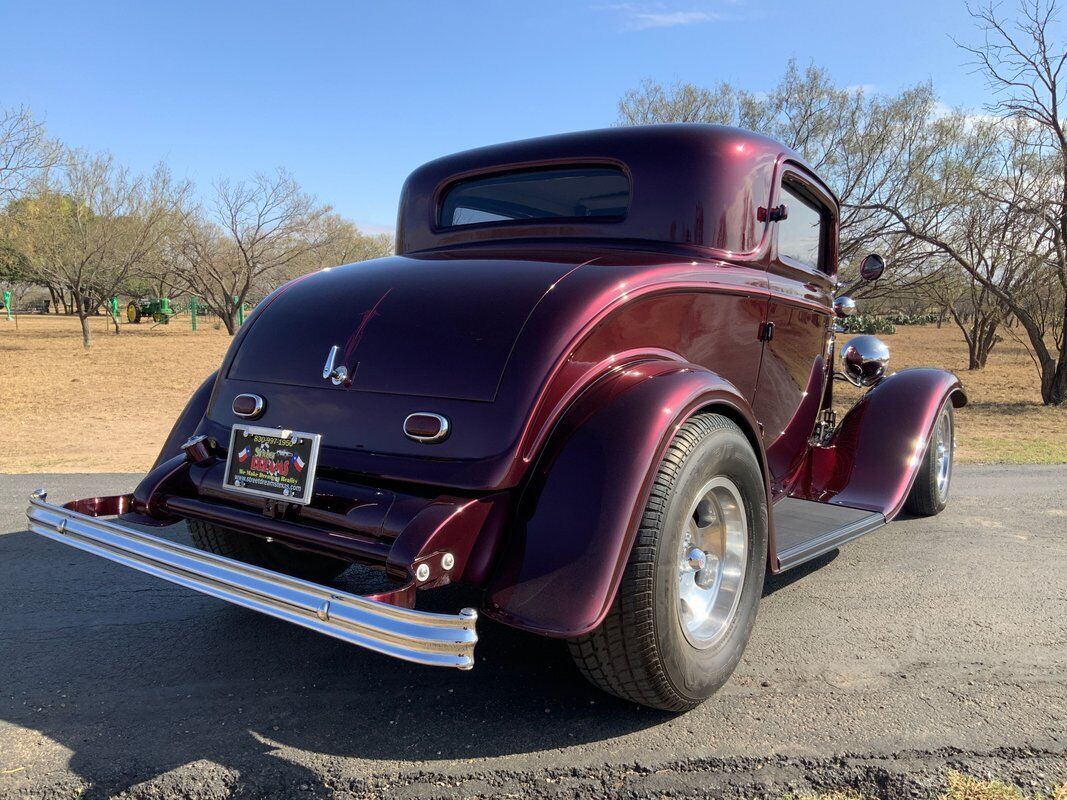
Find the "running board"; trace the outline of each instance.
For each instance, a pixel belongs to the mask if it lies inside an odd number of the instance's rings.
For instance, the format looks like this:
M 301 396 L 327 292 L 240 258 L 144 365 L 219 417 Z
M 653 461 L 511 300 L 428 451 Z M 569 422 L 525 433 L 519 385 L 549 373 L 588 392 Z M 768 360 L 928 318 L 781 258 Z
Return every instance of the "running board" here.
M 780 571 L 785 571 L 815 558 L 886 524 L 884 514 L 867 510 L 791 498 L 786 498 L 776 503 L 773 510 L 779 567 Z

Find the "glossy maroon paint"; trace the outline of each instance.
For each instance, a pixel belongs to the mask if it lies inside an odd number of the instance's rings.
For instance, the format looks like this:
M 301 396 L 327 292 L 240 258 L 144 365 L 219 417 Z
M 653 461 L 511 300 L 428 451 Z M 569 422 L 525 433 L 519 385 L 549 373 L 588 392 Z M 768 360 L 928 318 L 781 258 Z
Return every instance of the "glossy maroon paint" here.
M 678 125 L 593 131 L 484 148 L 433 161 L 411 174 L 401 198 L 396 256 L 317 272 L 283 286 L 261 303 L 235 338 L 218 374 L 200 387 L 171 433 L 154 470 L 135 492 L 135 509 L 162 520 L 182 515 L 210 519 L 253 533 L 383 566 L 403 582 L 424 562 L 433 571 L 427 585 L 458 580 L 487 588 L 488 612 L 510 624 L 553 635 L 574 635 L 596 625 L 611 602 L 655 466 L 675 429 L 688 415 L 707 407 L 731 415 L 748 435 L 765 468 L 769 504 L 787 494 L 895 512 L 914 476 L 897 451 L 929 433 L 931 415 L 952 392 L 953 377 L 889 379 L 847 416 L 829 449 L 812 445 L 812 427 L 830 397 L 832 289 L 836 273 L 836 200 L 796 154 L 764 137 L 727 127 Z M 617 164 L 631 178 L 631 205 L 625 219 L 484 224 L 442 229 L 437 226 L 437 198 L 452 182 L 476 175 L 558 164 Z M 267 399 L 259 425 L 321 432 L 318 478 L 311 506 L 281 507 L 223 490 L 220 446 L 207 464 L 190 465 L 174 455 L 194 432 L 227 443 L 236 396 L 246 392 Z M 759 210 L 779 203 L 779 184 L 787 174 L 828 207 L 833 240 L 820 271 L 778 254 L 774 227 Z M 404 435 L 404 419 L 417 412 L 441 414 L 451 423 L 447 440 L 427 445 Z M 328 351 L 336 345 L 349 377 L 339 386 L 321 378 Z M 447 574 L 437 570 L 443 551 L 455 554 L 457 566 Z M 770 525 L 770 567 L 777 568 Z
M 515 245 L 507 257 L 482 249 L 388 259 L 331 270 L 326 281 L 309 280 L 291 291 L 257 321 L 232 362 L 226 362 L 202 431 L 224 441 L 231 425 L 240 422 L 231 409 L 233 396 L 247 391 L 268 398 L 267 409 L 257 422 L 265 426 L 294 427 L 296 418 L 311 418 L 324 439 L 319 464 L 387 479 L 442 485 L 470 491 L 494 491 L 520 484 L 536 442 L 564 409 L 565 401 L 623 359 L 651 353 L 716 369 L 751 400 L 763 347 L 757 338 L 767 299 L 766 276 L 759 268 L 694 257 L 623 250 L 586 250 L 577 264 L 572 253 Z M 460 348 L 434 350 L 431 329 L 409 324 L 405 310 L 384 303 L 349 366 L 355 370 L 351 386 L 334 386 L 320 377 L 327 350 L 347 335 L 331 313 L 317 324 L 315 314 L 346 297 L 346 285 L 359 286 L 378 275 L 443 296 L 454 282 L 455 299 L 438 303 L 433 329 L 442 329 L 441 341 L 474 335 L 476 357 L 465 358 Z M 403 419 L 422 410 L 447 416 L 452 430 L 447 440 L 429 447 L 404 436 Z M 508 342 L 488 343 L 488 327 L 472 326 L 471 319 L 495 319 L 499 308 L 507 308 Z M 529 284 L 539 276 L 541 287 L 525 293 L 527 309 L 506 298 L 513 273 Z M 397 341 L 410 362 L 418 361 L 419 370 L 390 369 L 389 342 Z M 281 368 L 289 383 L 267 382 L 272 357 L 294 365 Z M 251 370 L 244 352 L 262 337 L 265 343 L 250 350 L 260 365 Z M 313 336 L 292 337 L 292 330 L 323 330 Z M 427 389 L 433 376 L 440 377 L 440 394 Z M 380 297 L 377 285 L 362 302 Z M 307 311 L 289 314 L 294 302 Z M 421 339 L 418 351 L 409 349 L 414 339 Z
M 79 513 L 94 517 L 105 516 L 115 516 L 131 512 L 133 508 L 133 496 L 129 494 L 87 498 L 66 503 L 63 507 Z

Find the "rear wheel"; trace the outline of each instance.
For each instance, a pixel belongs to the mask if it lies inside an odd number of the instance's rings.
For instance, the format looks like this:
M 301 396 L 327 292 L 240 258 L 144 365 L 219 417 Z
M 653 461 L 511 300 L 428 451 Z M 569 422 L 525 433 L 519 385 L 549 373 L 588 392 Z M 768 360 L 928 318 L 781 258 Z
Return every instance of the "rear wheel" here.
M 954 458 L 954 413 L 951 401 L 946 401 L 937 419 L 914 483 L 905 503 L 905 510 L 913 514 L 924 516 L 931 516 L 940 513 L 948 504 Z
M 291 548 L 276 542 L 267 542 L 251 535 L 242 533 L 200 520 L 188 520 L 188 528 L 193 544 L 199 549 L 313 582 L 323 582 L 337 577 L 349 567 L 349 562 L 327 556 Z
M 664 710 L 683 711 L 697 706 L 725 683 L 740 659 L 754 624 L 765 573 L 767 510 L 763 476 L 751 445 L 736 424 L 719 414 L 701 414 L 681 425 L 657 473 L 636 539 L 613 604 L 602 624 L 589 634 L 570 641 L 571 652 L 580 671 L 596 686 L 625 699 Z
M 138 306 L 135 302 L 130 302 L 127 307 L 127 318 L 129 323 L 134 324 L 139 323 L 141 316 L 140 310 Z

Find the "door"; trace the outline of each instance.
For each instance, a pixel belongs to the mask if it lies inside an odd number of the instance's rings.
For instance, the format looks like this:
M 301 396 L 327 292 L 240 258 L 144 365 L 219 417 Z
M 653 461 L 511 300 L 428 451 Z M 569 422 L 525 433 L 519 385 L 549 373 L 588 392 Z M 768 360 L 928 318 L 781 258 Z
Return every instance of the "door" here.
M 785 205 L 785 217 L 775 222 L 768 271 L 769 300 L 763 358 L 753 407 L 762 430 L 775 493 L 786 491 L 805 455 L 820 411 L 825 383 L 829 378 L 828 347 L 832 317 L 832 294 L 836 269 L 837 218 L 835 202 L 818 181 L 796 167 L 784 168 L 773 206 Z

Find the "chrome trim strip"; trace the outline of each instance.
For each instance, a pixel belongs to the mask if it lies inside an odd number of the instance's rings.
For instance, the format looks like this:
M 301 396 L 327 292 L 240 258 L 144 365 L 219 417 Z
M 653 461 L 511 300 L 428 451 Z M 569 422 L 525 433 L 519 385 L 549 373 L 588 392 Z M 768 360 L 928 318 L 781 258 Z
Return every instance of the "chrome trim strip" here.
M 466 607 L 457 615 L 421 612 L 360 597 L 179 544 L 106 520 L 92 517 L 46 502 L 46 493 L 39 489 L 31 495 L 27 514 L 32 532 L 137 570 L 226 601 L 392 657 L 427 665 L 469 669 L 474 665 L 477 611 Z

